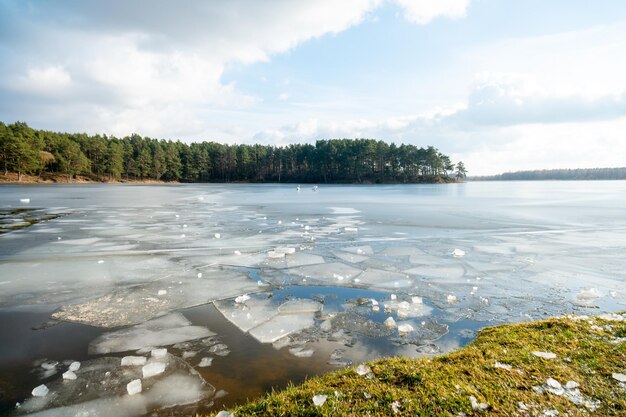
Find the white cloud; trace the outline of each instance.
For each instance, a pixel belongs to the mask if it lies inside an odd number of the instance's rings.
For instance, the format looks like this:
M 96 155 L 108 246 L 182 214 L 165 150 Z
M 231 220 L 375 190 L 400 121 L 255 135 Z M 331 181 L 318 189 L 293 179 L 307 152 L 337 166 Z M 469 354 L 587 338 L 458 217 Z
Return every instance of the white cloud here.
M 461 18 L 465 16 L 470 0 L 392 0 L 403 9 L 405 18 L 410 21 L 417 24 L 426 24 L 435 18 L 441 16 L 453 19 L 457 18 Z

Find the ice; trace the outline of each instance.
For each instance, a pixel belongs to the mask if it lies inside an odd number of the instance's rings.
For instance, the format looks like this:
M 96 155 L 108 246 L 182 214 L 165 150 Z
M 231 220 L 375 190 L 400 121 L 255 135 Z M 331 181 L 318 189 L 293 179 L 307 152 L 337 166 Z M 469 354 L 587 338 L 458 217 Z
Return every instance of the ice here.
M 352 232 L 358 232 L 358 228 L 357 227 L 347 226 L 345 228 L 344 226 L 344 231 L 349 233 Z
M 45 397 L 49 392 L 49 390 L 45 383 L 34 388 L 31 393 L 34 397 Z
M 288 255 L 295 254 L 296 250 L 296 248 L 292 247 L 279 247 L 275 249 L 274 252 L 278 253 L 282 253 L 286 255 Z
M 121 359 L 121 366 L 142 366 L 146 364 L 147 358 L 143 356 L 126 356 Z
M 260 325 L 250 330 L 249 333 L 256 339 L 263 343 L 272 343 L 292 333 L 311 327 L 314 323 L 313 315 L 310 313 L 306 313 L 302 314 L 298 314 L 278 315 L 274 317 L 267 322 Z
M 384 321 L 384 325 L 389 328 L 395 328 L 396 326 L 396 322 L 393 317 L 389 317 Z
M 327 396 L 325 395 L 314 395 L 312 399 L 313 403 L 316 407 L 320 407 L 326 402 L 327 398 Z
M 242 304 L 240 303 L 244 303 L 250 299 L 250 296 L 246 294 L 244 294 L 235 298 L 235 303 Z
M 100 353 L 121 352 L 140 349 L 147 346 L 164 346 L 191 340 L 199 339 L 215 335 L 215 334 L 205 327 L 197 326 L 192 326 L 190 322 L 180 313 L 172 313 L 163 317 L 151 320 L 139 325 L 134 326 L 116 331 L 103 334 L 90 343 L 89 350 L 92 353 Z
M 458 248 L 455 248 L 452 253 L 452 256 L 455 257 L 464 257 L 466 254 L 467 253 L 463 250 Z
M 127 389 L 128 394 L 132 396 L 133 395 L 138 394 L 142 392 L 142 384 L 141 379 L 135 379 L 128 383 L 126 387 Z
M 338 252 L 333 254 L 335 255 L 335 256 L 347 262 L 354 263 L 360 263 L 365 261 L 369 259 L 368 257 L 360 255 L 350 253 L 346 253 Z
M 612 373 L 612 378 L 620 382 L 626 383 L 626 374 L 618 373 Z
M 348 280 L 353 278 L 360 274 L 361 270 L 354 268 L 342 263 L 326 263 L 324 264 L 304 266 L 290 269 L 289 272 L 293 275 L 302 276 L 302 277 L 314 279 L 317 281 L 329 282 L 327 281 L 335 282 L 337 281 L 336 276 L 341 276 Z
M 22 203 L 30 203 L 30 198 L 21 198 L 19 201 Z
M 281 252 L 271 251 L 270 250 L 267 254 L 268 259 L 280 259 L 285 258 L 285 253 Z
M 314 354 L 314 350 L 312 349 L 305 349 L 302 347 L 295 347 L 297 348 L 293 348 L 289 349 L 290 354 L 294 355 L 294 356 L 302 358 L 306 358 L 310 357 Z
M 213 358 L 211 357 L 203 357 L 200 361 L 198 365 L 200 367 L 208 367 L 212 365 Z
M 507 370 L 508 371 L 512 370 L 512 366 L 507 364 L 506 364 L 496 361 L 494 364 L 494 368 Z
M 162 296 L 167 294 L 167 290 L 159 290 L 158 292 L 158 296 Z
M 465 270 L 462 266 L 458 265 L 443 265 L 441 266 L 423 266 L 411 268 L 403 271 L 408 274 L 428 277 L 439 278 L 450 278 L 454 279 L 463 277 L 465 274 Z
M 398 331 L 401 335 L 406 334 L 407 334 L 414 331 L 414 329 L 412 325 L 407 323 L 403 323 L 398 325 Z
M 147 378 L 158 375 L 164 372 L 166 367 L 166 363 L 160 362 L 154 362 L 146 364 L 142 368 L 142 374 L 143 378 Z
M 65 380 L 73 380 L 77 379 L 77 377 L 75 373 L 73 371 L 69 370 L 62 374 L 62 378 Z
M 151 350 L 151 357 L 158 359 L 162 359 L 166 357 L 168 353 L 166 348 L 161 348 L 159 349 L 155 349 Z
M 322 303 L 308 299 L 293 299 L 281 304 L 278 308 L 278 312 L 281 314 L 314 313 L 321 311 L 323 307 Z
M 551 352 L 535 351 L 533 351 L 532 354 L 536 356 L 541 358 L 550 360 L 552 359 L 556 359 L 557 355 Z
M 74 372 L 80 369 L 81 363 L 77 361 L 73 361 L 69 366 L 69 370 Z
M 414 285 L 414 280 L 407 275 L 403 273 L 394 272 L 376 269 L 372 268 L 368 268 L 358 277 L 361 283 L 377 288 L 390 289 L 406 288 Z
M 370 367 L 363 364 L 360 364 L 355 370 L 355 371 L 357 374 L 362 376 L 371 373 L 371 369 Z
M 356 254 L 359 255 L 373 255 L 373 250 L 371 246 L 367 245 L 363 246 L 357 246 L 345 247 L 341 249 L 343 251 Z
M 450 304 L 452 304 L 457 302 L 457 298 L 456 295 L 450 294 L 448 296 L 447 294 L 446 301 Z
M 487 410 L 489 407 L 489 405 L 483 402 L 478 402 L 478 401 L 475 396 L 470 396 L 469 399 L 473 410 L 476 410 L 481 412 Z
M 599 291 L 595 288 L 587 288 L 585 289 L 581 289 L 576 296 L 577 299 L 583 301 L 587 301 L 598 298 L 602 296 Z

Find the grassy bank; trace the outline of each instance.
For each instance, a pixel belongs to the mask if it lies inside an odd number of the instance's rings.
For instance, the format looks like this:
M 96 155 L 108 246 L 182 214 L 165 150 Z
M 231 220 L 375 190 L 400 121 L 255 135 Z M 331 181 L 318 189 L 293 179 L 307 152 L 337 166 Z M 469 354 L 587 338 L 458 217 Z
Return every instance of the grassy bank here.
M 566 317 L 521 324 L 505 325 L 482 330 L 473 343 L 455 352 L 430 359 L 391 358 L 368 363 L 366 367 L 345 369 L 320 377 L 313 378 L 300 385 L 273 393 L 232 410 L 236 416 L 365 416 L 369 415 L 426 416 L 564 416 L 626 416 L 626 383 L 620 381 L 626 372 L 626 313 L 596 317 Z M 314 395 L 319 405 L 314 405 Z

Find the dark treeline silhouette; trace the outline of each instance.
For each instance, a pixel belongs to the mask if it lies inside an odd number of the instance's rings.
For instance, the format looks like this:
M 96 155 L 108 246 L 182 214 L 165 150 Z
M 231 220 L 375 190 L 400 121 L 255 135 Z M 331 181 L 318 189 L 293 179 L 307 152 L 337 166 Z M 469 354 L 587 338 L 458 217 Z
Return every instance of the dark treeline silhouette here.
M 17 172 L 19 181 L 24 174 L 36 175 L 63 174 L 70 180 L 78 174 L 99 180 L 152 180 L 198 182 L 236 182 L 371 183 L 448 181 L 453 174 L 456 178 L 464 178 L 466 172 L 462 161 L 455 166 L 448 157 L 433 147 L 419 148 L 412 145 L 396 145 L 370 139 L 349 140 L 345 139 L 321 140 L 312 144 L 296 144 L 280 147 L 264 145 L 228 145 L 212 142 L 185 144 L 178 141 L 160 140 L 134 135 L 121 138 L 103 135 L 71 134 L 32 129 L 26 123 L 18 122 L 6 125 L 0 121 L 0 168 L 6 173 Z
M 539 170 L 525 171 L 509 172 L 498 175 L 488 176 L 471 177 L 470 179 L 474 181 L 487 181 L 500 180 L 504 181 L 519 180 L 626 180 L 626 167 L 619 168 L 563 169 Z

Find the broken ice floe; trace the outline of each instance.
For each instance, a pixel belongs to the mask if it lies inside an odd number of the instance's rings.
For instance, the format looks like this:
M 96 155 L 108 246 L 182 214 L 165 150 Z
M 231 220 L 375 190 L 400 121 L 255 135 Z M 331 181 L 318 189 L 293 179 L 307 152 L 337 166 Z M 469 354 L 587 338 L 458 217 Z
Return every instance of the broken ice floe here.
M 320 407 L 326 402 L 327 398 L 327 396 L 325 395 L 314 395 L 312 399 L 313 403 L 316 407 Z
M 131 351 L 143 348 L 147 346 L 164 346 L 191 340 L 199 339 L 215 335 L 215 334 L 205 327 L 197 326 L 193 326 L 181 313 L 172 313 L 166 316 L 148 321 L 142 324 L 119 330 L 103 334 L 90 343 L 89 348 L 89 352 L 100 354 L 105 353 Z
M 552 359 L 556 359 L 557 357 L 557 355 L 551 352 L 535 351 L 533 351 L 532 354 L 536 356 L 541 358 L 550 360 Z
M 136 367 L 121 366 L 119 358 L 104 357 L 83 362 L 83 366 L 76 371 L 77 381 L 69 384 L 60 379 L 48 383 L 49 394 L 44 397 L 34 397 L 25 401 L 17 412 L 42 417 L 62 417 L 70 415 L 94 415 L 107 417 L 126 416 L 142 416 L 155 409 L 195 403 L 204 398 L 210 398 L 216 390 L 182 360 L 171 355 L 161 359 L 151 359 L 148 365 L 155 364 L 166 367 L 163 372 L 144 378 L 142 368 Z

